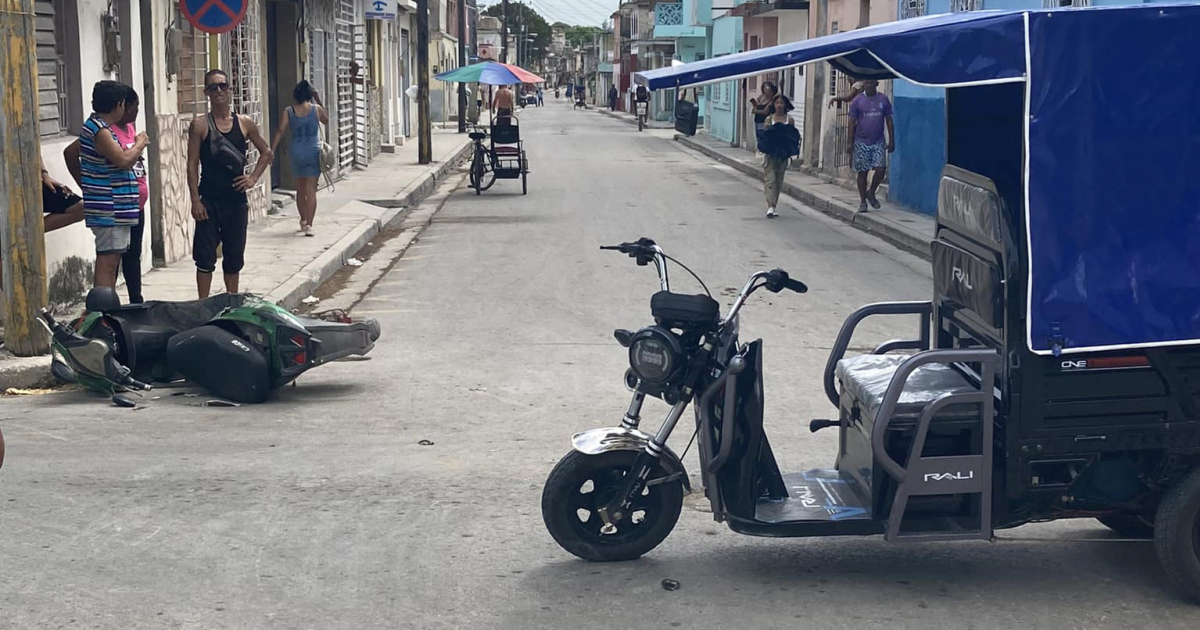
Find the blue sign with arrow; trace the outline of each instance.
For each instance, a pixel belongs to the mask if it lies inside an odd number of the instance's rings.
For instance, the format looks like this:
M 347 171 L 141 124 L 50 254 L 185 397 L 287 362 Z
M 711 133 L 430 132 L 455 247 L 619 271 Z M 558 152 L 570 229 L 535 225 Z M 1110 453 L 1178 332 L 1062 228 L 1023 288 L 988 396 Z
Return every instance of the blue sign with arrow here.
M 395 20 L 397 16 L 396 0 L 367 0 L 367 7 L 364 15 L 365 19 Z
M 250 0 L 179 0 L 179 7 L 184 17 L 192 26 L 201 31 L 214 34 L 226 33 L 232 30 L 242 21 L 246 14 Z

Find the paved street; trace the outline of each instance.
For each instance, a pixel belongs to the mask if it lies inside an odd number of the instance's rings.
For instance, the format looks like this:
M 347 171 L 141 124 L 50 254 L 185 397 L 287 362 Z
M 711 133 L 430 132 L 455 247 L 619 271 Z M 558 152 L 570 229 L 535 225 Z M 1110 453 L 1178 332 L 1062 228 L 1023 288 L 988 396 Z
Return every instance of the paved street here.
M 779 220 L 767 221 L 760 183 L 675 144 L 667 130 L 646 131 L 551 98 L 546 107 L 521 114 L 531 167 L 527 197 L 517 181 L 500 180 L 480 197 L 464 186 L 425 203 L 445 203 L 426 230 L 354 311 L 380 320 L 385 334 L 370 361 L 339 363 L 315 370 L 265 405 L 227 409 L 193 406 L 202 400 L 160 391 L 139 411 L 120 409 L 80 391 L 0 401 L 0 424 L 9 445 L 0 483 L 0 626 L 16 628 L 796 628 L 1197 628 L 1200 610 L 1168 595 L 1151 543 L 976 543 L 888 545 L 877 539 L 759 539 L 740 536 L 713 522 L 703 499 L 689 496 L 677 528 L 659 548 L 637 562 L 590 565 L 567 554 L 547 534 L 540 517 L 541 485 L 577 430 L 618 423 L 629 397 L 620 380 L 628 361 L 610 331 L 650 324 L 649 299 L 658 286 L 652 269 L 597 246 L 649 236 L 696 271 L 724 304 L 755 270 L 780 266 L 811 286 L 808 295 L 759 293 L 743 311 L 743 339 L 765 338 L 767 430 L 782 468 L 790 471 L 833 464 L 837 432 L 808 433 L 808 419 L 836 414 L 821 391 L 822 364 L 846 314 L 866 302 L 929 296 L 928 263 L 791 201 Z M 1024 527 L 1004 535 L 1045 538 L 1110 536 L 1093 520 Z M 912 320 L 865 326 L 857 347 L 908 333 Z M 677 291 L 700 291 L 678 268 L 672 275 Z M 681 453 L 691 433 L 680 426 L 671 443 Z M 650 425 L 666 407 L 656 401 L 642 414 Z M 694 478 L 699 469 L 694 450 L 684 460 Z M 661 588 L 667 577 L 682 583 L 674 593 Z

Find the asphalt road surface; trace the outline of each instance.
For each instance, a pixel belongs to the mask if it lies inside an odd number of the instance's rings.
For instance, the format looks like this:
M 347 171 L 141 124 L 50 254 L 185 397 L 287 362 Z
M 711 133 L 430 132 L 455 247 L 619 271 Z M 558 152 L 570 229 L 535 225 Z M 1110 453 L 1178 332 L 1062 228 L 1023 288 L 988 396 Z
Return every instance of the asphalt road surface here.
M 743 339 L 765 338 L 767 430 L 784 470 L 832 466 L 837 432 L 808 433 L 807 420 L 835 414 L 821 392 L 822 364 L 846 314 L 869 301 L 927 298 L 931 290 L 927 264 L 788 201 L 780 219 L 767 221 L 760 184 L 677 147 L 665 132 L 648 132 L 554 100 L 522 115 L 532 171 L 527 197 L 515 181 L 500 181 L 480 197 L 464 187 L 450 192 L 433 223 L 355 310 L 380 320 L 385 334 L 370 360 L 322 366 L 265 405 L 227 409 L 196 407 L 203 399 L 163 394 L 137 411 L 118 409 L 80 391 L 1 401 L 0 414 L 9 454 L 0 482 L 0 627 L 29 628 L 942 628 L 1198 628 L 1200 610 L 1169 595 L 1150 543 L 1020 542 L 889 545 L 878 539 L 759 539 L 740 536 L 713 522 L 703 499 L 689 497 L 677 527 L 662 545 L 638 562 L 587 564 L 559 549 L 542 525 L 539 504 L 543 480 L 579 430 L 618 423 L 629 397 L 620 380 L 628 361 L 610 331 L 650 324 L 648 300 L 658 286 L 652 270 L 596 246 L 649 236 L 693 268 L 723 302 L 756 270 L 780 266 L 811 285 L 808 295 L 760 293 L 743 310 Z M 1005 534 L 1049 539 L 1109 537 L 1101 525 L 1086 520 L 1025 527 Z M 867 325 L 856 346 L 909 333 L 911 319 Z M 665 406 L 647 404 L 645 424 L 654 426 Z M 699 291 L 678 269 L 675 290 Z M 681 429 L 671 441 L 682 452 L 689 434 Z M 684 460 L 693 476 L 698 470 L 694 448 Z M 678 591 L 663 590 L 663 579 L 678 580 Z

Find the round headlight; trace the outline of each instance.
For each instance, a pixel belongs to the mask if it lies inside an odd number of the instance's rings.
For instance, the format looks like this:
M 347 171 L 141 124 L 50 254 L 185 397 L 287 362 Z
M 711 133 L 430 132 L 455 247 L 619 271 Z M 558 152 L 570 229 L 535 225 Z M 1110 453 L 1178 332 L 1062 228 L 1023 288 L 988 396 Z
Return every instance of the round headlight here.
M 641 380 L 653 384 L 661 384 L 666 382 L 678 371 L 683 361 L 682 349 L 678 338 L 669 332 L 652 326 L 636 333 L 630 345 L 629 354 L 631 367 Z

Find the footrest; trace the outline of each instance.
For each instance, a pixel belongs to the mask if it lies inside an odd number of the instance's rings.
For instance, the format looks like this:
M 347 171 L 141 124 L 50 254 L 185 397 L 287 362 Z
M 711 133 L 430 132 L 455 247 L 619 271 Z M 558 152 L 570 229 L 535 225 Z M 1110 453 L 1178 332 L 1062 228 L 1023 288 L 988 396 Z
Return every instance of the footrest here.
M 767 523 L 858 520 L 867 520 L 871 518 L 869 501 L 866 494 L 854 479 L 835 470 L 814 469 L 803 473 L 785 473 L 783 479 L 789 496 L 782 500 L 762 500 L 757 504 L 755 519 Z

